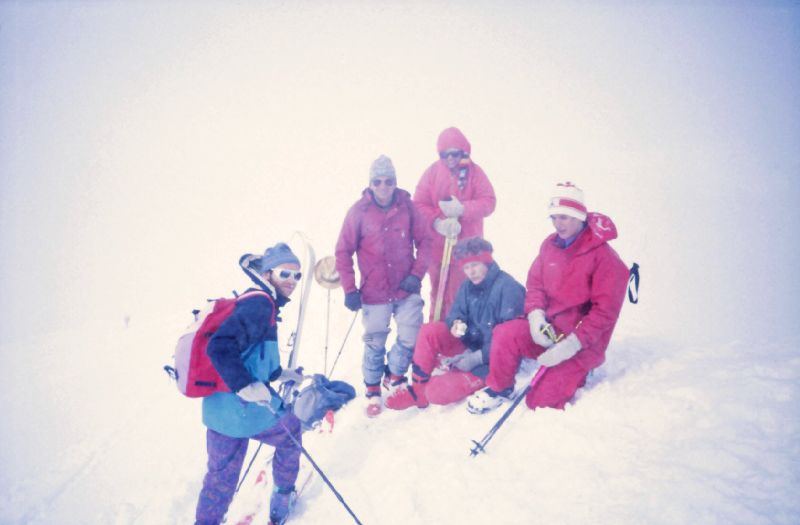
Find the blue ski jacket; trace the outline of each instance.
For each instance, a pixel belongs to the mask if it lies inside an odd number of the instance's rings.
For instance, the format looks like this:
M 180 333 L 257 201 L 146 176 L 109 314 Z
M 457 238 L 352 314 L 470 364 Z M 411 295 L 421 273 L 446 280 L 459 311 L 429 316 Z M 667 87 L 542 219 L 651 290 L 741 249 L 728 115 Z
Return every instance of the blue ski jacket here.
M 511 276 L 500 269 L 496 262 L 492 262 L 483 281 L 476 285 L 467 279 L 460 286 L 446 320 L 447 326 L 452 327 L 454 321 L 459 319 L 467 323 L 467 333 L 460 339 L 466 347 L 475 350 L 481 350 L 483 357 L 483 364 L 471 372 L 482 377 L 487 375 L 493 328 L 498 324 L 524 316 L 525 288 Z
M 235 392 L 255 381 L 267 382 L 277 379 L 281 372 L 277 340 L 278 310 L 290 300 L 278 294 L 276 299 L 258 295 L 242 299 L 237 303 L 233 312 L 220 326 L 208 343 L 207 352 L 212 363 L 232 392 L 217 392 L 203 399 L 202 413 L 204 426 L 229 437 L 242 438 L 250 437 L 271 428 L 283 413 L 282 402 L 278 395 L 273 396 L 271 404 L 272 410 L 267 407 L 244 401 Z

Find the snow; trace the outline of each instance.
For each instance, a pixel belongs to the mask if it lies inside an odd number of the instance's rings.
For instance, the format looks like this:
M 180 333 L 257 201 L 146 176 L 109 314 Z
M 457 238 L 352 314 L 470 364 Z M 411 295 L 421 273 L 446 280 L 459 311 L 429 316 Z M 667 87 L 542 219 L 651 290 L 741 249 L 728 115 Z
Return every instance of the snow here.
M 366 417 L 361 395 L 337 414 L 333 432 L 306 432 L 305 446 L 364 524 L 438 523 L 800 524 L 800 359 L 796 317 L 800 311 L 800 251 L 791 234 L 800 223 L 800 73 L 797 69 L 800 11 L 795 3 L 740 4 L 498 3 L 360 4 L 264 3 L 0 2 L 0 367 L 6 380 L 0 390 L 0 524 L 190 524 L 206 465 L 199 401 L 182 398 L 163 371 L 192 307 L 249 285 L 235 264 L 240 255 L 305 231 L 320 257 L 331 253 L 344 214 L 366 183 L 369 163 L 383 152 L 394 159 L 400 186 L 409 190 L 434 157 L 435 136 L 446 126 L 458 125 L 472 142 L 473 156 L 494 183 L 499 207 L 485 224 L 499 264 L 521 281 L 549 226 L 544 210 L 548 187 L 570 178 L 585 190 L 590 208 L 611 215 L 621 235 L 613 244 L 626 262 L 642 265 L 641 303 L 625 306 L 603 365 L 565 411 L 517 409 L 478 458 L 468 452 L 502 414 L 470 415 L 461 404 Z M 351 319 L 340 292 L 313 287 L 301 360 L 309 373 L 329 368 L 342 347 L 334 377 L 360 386 L 360 322 L 344 342 Z M 297 508 L 296 523 L 353 523 L 321 478 L 313 477 Z M 231 509 L 238 513 L 257 494 L 246 482 Z M 280 341 L 285 351 L 297 304 L 287 310 Z

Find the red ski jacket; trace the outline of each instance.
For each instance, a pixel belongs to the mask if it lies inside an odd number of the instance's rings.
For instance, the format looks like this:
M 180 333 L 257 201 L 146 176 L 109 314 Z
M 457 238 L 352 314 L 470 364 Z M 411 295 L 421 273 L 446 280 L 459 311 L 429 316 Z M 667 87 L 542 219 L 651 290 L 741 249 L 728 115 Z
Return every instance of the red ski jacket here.
M 416 188 L 413 200 L 434 234 L 433 249 L 434 256 L 440 261 L 445 238 L 431 229 L 435 218 L 446 218 L 439 207 L 439 201 L 449 199 L 454 195 L 464 206 L 464 213 L 459 219 L 462 231 L 457 238 L 483 237 L 483 220 L 494 211 L 496 203 L 494 190 L 487 176 L 479 166 L 471 162 L 467 166 L 467 182 L 463 190 L 459 188 L 456 176 L 452 175 L 444 162 L 440 160 L 431 165 L 424 173 Z
M 379 207 L 374 200 L 370 189 L 365 189 L 360 200 L 349 209 L 343 224 L 335 249 L 336 265 L 345 294 L 360 289 L 362 302 L 366 304 L 383 304 L 403 299 L 409 294 L 399 288 L 399 284 L 407 275 L 412 274 L 422 280 L 429 264 L 431 255 L 431 239 L 429 229 L 414 207 L 407 191 L 397 188 L 394 193 L 394 200 L 387 209 Z M 353 253 L 357 256 L 360 284 L 356 286 Z
M 540 252 L 533 262 L 527 275 L 525 310 L 526 314 L 535 309 L 542 309 L 559 334 L 569 335 L 574 332 L 580 341 L 582 349 L 575 357 L 586 370 L 591 370 L 603 363 L 606 349 L 624 301 L 629 273 L 626 266 L 608 242 L 617 237 L 616 227 L 608 216 L 591 212 L 587 217 L 587 226 L 569 247 L 563 249 L 557 245 L 555 233 L 547 237 L 540 247 Z

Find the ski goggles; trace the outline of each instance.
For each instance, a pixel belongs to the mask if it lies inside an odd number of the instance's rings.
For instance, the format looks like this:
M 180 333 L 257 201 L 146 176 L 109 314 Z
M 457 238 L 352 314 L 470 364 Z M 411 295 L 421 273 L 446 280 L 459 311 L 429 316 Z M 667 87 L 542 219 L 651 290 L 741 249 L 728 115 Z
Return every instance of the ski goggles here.
M 279 280 L 283 281 L 291 278 L 296 281 L 300 280 L 302 276 L 302 272 L 298 271 L 285 270 L 281 270 L 273 273 L 274 277 Z
M 453 149 L 452 149 L 440 152 L 440 158 L 444 160 L 448 158 L 449 157 L 461 158 L 464 156 L 464 152 L 461 150 Z

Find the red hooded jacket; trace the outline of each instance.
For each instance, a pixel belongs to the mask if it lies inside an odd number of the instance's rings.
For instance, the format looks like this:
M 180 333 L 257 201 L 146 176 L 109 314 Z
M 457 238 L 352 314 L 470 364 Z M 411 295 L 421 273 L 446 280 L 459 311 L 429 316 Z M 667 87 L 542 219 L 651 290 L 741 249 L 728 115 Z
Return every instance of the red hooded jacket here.
M 370 189 L 363 190 L 362 198 L 349 209 L 343 224 L 335 249 L 336 265 L 345 294 L 360 290 L 362 301 L 366 304 L 383 304 L 404 299 L 409 294 L 399 288 L 399 284 L 410 273 L 421 279 L 424 277 L 431 255 L 430 246 L 431 240 L 429 229 L 412 204 L 410 195 L 407 191 L 397 188 L 394 193 L 393 201 L 386 209 L 376 205 Z M 353 258 L 356 252 L 361 283 L 356 287 Z
M 462 228 L 458 238 L 483 237 L 483 219 L 491 214 L 495 209 L 496 201 L 494 190 L 488 178 L 481 168 L 466 157 L 462 162 L 462 167 L 466 168 L 466 183 L 463 190 L 459 188 L 457 177 L 451 173 L 444 160 L 438 160 L 428 167 L 417 184 L 413 199 L 415 204 L 433 233 L 432 254 L 437 265 L 441 263 L 444 241 L 444 237 L 431 229 L 435 218 L 446 218 L 439 207 L 439 201 L 449 199 L 454 195 L 464 206 L 464 213 L 459 219 Z M 459 149 L 469 154 L 471 149 L 470 143 L 458 128 L 448 128 L 441 133 L 437 142 L 437 148 L 439 152 L 449 149 Z
M 597 213 L 588 213 L 587 226 L 570 246 L 561 249 L 556 243 L 556 234 L 549 235 L 541 245 L 539 254 L 533 262 L 527 277 L 525 309 L 526 314 L 535 309 L 542 309 L 559 334 L 575 333 L 582 345 L 582 349 L 575 358 L 588 371 L 603 363 L 606 349 L 624 301 L 629 273 L 626 266 L 608 242 L 617 237 L 616 227 L 608 216 Z

